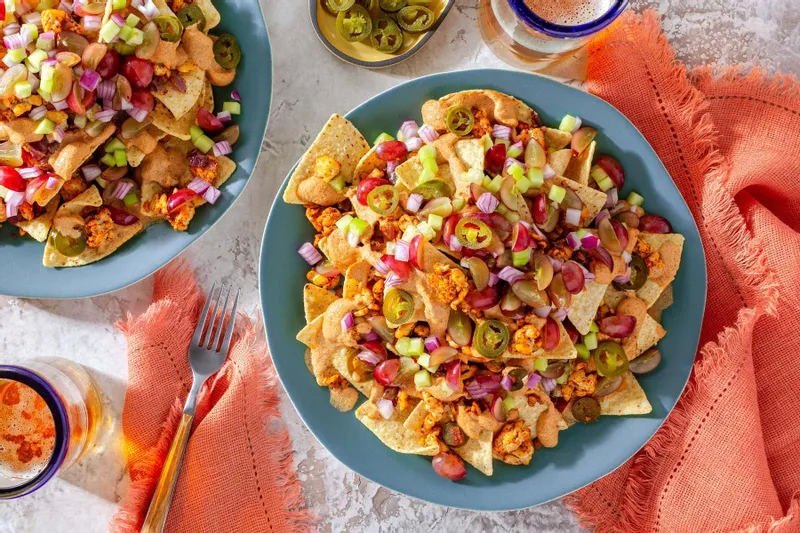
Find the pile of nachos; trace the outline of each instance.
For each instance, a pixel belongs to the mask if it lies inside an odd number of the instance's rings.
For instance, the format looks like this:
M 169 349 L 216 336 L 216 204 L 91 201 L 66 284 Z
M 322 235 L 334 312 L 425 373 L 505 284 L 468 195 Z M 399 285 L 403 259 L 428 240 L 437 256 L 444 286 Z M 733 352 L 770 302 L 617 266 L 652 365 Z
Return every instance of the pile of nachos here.
M 467 475 L 465 462 L 491 477 L 495 459 L 511 465 L 528 465 L 537 449 L 557 446 L 560 432 L 577 423 L 590 424 L 604 415 L 642 415 L 653 409 L 635 376 L 656 369 L 662 357 L 656 345 L 667 333 L 659 323 L 661 312 L 672 303 L 671 283 L 679 270 L 684 239 L 664 217 L 644 211 L 644 198 L 632 190 L 623 197 L 625 170 L 612 156 L 596 154 L 598 130 L 566 114 L 557 128 L 546 127 L 532 108 L 516 98 L 492 90 L 468 90 L 423 103 L 421 124 L 405 120 L 395 135 L 381 134 L 371 146 L 350 122 L 333 114 L 290 177 L 282 199 L 302 206 L 317 235 L 297 250 L 311 267 L 303 293 L 307 325 L 296 336 L 307 347 L 306 362 L 318 385 L 330 388 L 331 405 L 344 412 L 356 407 L 355 416 L 386 445 L 397 452 L 431 456 L 435 473 L 454 481 Z

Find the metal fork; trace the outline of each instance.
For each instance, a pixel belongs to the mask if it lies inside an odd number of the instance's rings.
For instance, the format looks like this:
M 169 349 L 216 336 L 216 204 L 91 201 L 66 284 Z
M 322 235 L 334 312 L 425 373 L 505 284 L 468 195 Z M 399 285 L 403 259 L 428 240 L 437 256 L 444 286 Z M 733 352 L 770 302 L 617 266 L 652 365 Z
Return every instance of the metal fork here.
M 216 286 L 215 281 L 208 295 L 190 345 L 188 356 L 193 375 L 192 387 L 187 397 L 181 419 L 168 453 L 142 528 L 141 533 L 159 533 L 163 531 L 181 466 L 195 411 L 197 395 L 202 385 L 209 377 L 220 369 L 228 354 L 234 329 L 240 291 L 237 289 L 229 319 L 226 324 L 226 312 L 233 287 L 229 287 L 223 305 L 219 305 L 222 294 L 225 290 L 224 284 L 219 288 L 212 310 L 210 305 Z M 217 349 L 224 331 L 221 348 Z

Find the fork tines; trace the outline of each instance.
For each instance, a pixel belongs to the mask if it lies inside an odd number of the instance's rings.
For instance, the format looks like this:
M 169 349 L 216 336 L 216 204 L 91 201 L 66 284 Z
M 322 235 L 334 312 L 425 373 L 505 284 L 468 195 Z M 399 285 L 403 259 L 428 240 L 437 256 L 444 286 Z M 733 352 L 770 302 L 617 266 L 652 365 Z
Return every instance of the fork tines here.
M 238 288 L 231 308 L 228 312 L 228 305 L 233 287 L 229 286 L 226 292 L 225 285 L 221 285 L 217 293 L 212 307 L 211 303 L 217 283 L 214 282 L 206 300 L 192 340 L 192 346 L 205 347 L 209 350 L 226 355 L 229 349 L 234 329 L 240 293 Z M 223 292 L 226 293 L 224 303 L 220 307 L 220 302 Z

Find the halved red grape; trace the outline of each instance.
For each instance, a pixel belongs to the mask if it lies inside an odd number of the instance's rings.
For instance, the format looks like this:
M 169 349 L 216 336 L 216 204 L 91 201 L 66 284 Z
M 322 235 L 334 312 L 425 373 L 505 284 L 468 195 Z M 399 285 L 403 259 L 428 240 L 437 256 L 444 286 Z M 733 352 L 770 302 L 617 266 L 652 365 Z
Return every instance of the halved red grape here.
M 424 248 L 422 244 L 423 239 L 421 235 L 417 235 L 411 239 L 409 250 L 409 259 L 413 266 L 420 270 L 423 270 L 423 252 Z
M 123 64 L 122 71 L 123 75 L 127 78 L 133 88 L 138 89 L 144 89 L 151 83 L 153 76 L 153 64 L 149 61 L 133 56 L 128 56 Z
M 25 201 L 29 204 L 33 204 L 38 198 L 40 192 L 44 187 L 48 179 L 48 175 L 40 175 L 28 181 L 25 190 Z
M 413 267 L 407 262 L 398 261 L 394 256 L 388 255 L 384 255 L 381 259 L 401 280 L 405 281 L 410 277 Z
M 672 233 L 672 228 L 669 222 L 663 217 L 653 214 L 646 214 L 640 218 L 639 230 L 648 233 L 654 233 L 663 234 Z
M 638 228 L 640 223 L 640 217 L 635 213 L 631 211 L 628 210 L 617 213 L 614 217 L 614 219 L 624 224 L 629 228 Z
M 611 179 L 620 191 L 623 187 L 625 182 L 624 171 L 621 165 L 613 158 L 607 155 L 601 155 L 596 158 L 595 163 L 602 168 Z
M 502 240 L 504 240 L 512 233 L 512 224 L 503 216 L 496 212 L 490 213 L 477 212 L 469 214 L 469 218 L 473 218 L 483 222 L 492 229 L 496 231 Z
M 474 183 L 470 183 L 470 194 L 474 203 L 480 198 L 482 194 L 488 192 L 488 190 L 480 184 Z
M 188 201 L 192 200 L 198 196 L 196 192 L 191 189 L 185 188 L 177 190 L 170 195 L 167 201 L 167 207 L 169 212 L 171 212 L 178 208 Z
M 622 252 L 623 247 L 617 235 L 617 232 L 609 217 L 605 217 L 598 225 L 598 232 L 601 243 L 610 253 L 618 254 Z
M 109 209 L 110 215 L 115 224 L 122 226 L 129 226 L 135 223 L 139 220 L 138 217 L 128 212 L 113 206 L 106 206 L 107 209 Z
M 538 289 L 535 283 L 531 280 L 521 280 L 514 283 L 511 288 L 513 294 L 523 302 L 528 305 L 535 308 L 549 306 L 549 299 L 546 293 L 542 290 Z
M 516 180 L 511 176 L 504 176 L 500 191 L 500 196 L 503 203 L 507 208 L 513 211 L 517 211 L 519 207 L 519 202 L 516 191 Z
M 210 132 L 217 132 L 224 129 L 224 124 L 209 111 L 204 107 L 199 107 L 197 114 L 197 122 L 201 129 Z
M 488 309 L 496 305 L 501 299 L 496 287 L 487 287 L 480 291 L 475 290 L 468 293 L 464 299 L 464 302 L 471 308 L 477 310 L 483 310 Z
M 629 336 L 634 331 L 637 321 L 633 315 L 613 315 L 603 319 L 598 322 L 598 326 L 601 332 L 613 338 L 621 338 Z
M 91 43 L 83 50 L 82 57 L 82 66 L 87 69 L 96 70 L 98 66 L 108 51 L 108 48 L 106 44 L 98 43 Z
M 571 147 L 575 155 L 579 155 L 589 146 L 596 136 L 598 132 L 595 128 L 589 127 L 582 127 L 572 134 Z
M 357 199 L 362 205 L 367 206 L 368 204 L 368 196 L 371 191 L 376 188 L 383 185 L 392 185 L 388 180 L 381 178 L 368 178 L 360 181 L 357 190 Z
M 560 331 L 557 321 L 551 317 L 547 317 L 544 329 L 543 330 L 543 349 L 547 351 L 551 351 L 559 345 L 560 339 Z
M 563 279 L 566 290 L 572 294 L 577 294 L 581 292 L 585 283 L 585 276 L 582 268 L 578 264 L 573 261 L 566 261 L 563 265 L 560 273 Z
M 544 290 L 549 286 L 555 273 L 553 265 L 548 256 L 540 252 L 536 252 L 533 257 L 534 269 L 534 277 L 538 290 Z
M 364 341 L 359 345 L 365 350 L 371 352 L 377 356 L 382 359 L 387 359 L 388 355 L 386 348 L 378 341 Z
M 133 90 L 132 93 L 130 103 L 134 106 L 145 111 L 150 112 L 154 107 L 154 99 L 151 92 L 146 90 Z
M 403 158 L 407 155 L 408 151 L 405 143 L 397 140 L 392 140 L 381 143 L 377 147 L 376 152 L 375 152 L 378 158 L 384 161 L 394 161 Z
M 498 394 L 494 398 L 491 403 L 491 412 L 494 418 L 499 422 L 506 422 L 508 414 L 502 396 Z
M 434 471 L 439 475 L 450 480 L 459 480 L 463 478 L 468 474 L 461 458 L 453 452 L 449 451 L 443 451 L 434 456 L 432 463 Z
M 445 244 L 449 246 L 457 224 L 460 218 L 460 216 L 456 214 L 451 214 L 445 221 L 442 231 L 442 238 Z
M 573 324 L 569 321 L 564 321 L 562 324 L 568 335 L 570 339 L 573 344 L 577 344 L 579 340 L 579 333 Z
M 547 293 L 550 298 L 554 306 L 561 308 L 568 308 L 571 302 L 571 293 L 566 288 L 562 272 L 558 272 L 553 277 L 552 281 L 547 289 Z
M 86 47 L 90 44 L 86 38 L 79 34 L 71 31 L 60 31 L 57 35 L 57 43 L 60 48 L 76 54 L 81 55 Z
M 518 221 L 513 225 L 512 236 L 512 252 L 519 252 L 531 247 L 531 239 L 529 231 L 525 225 Z
M 461 389 L 461 364 L 460 360 L 454 360 L 446 363 L 446 374 L 445 378 L 448 385 L 451 389 L 459 393 Z
M 392 384 L 398 376 L 400 365 L 400 360 L 396 358 L 394 359 L 390 359 L 383 361 L 376 366 L 373 372 L 373 375 L 376 381 L 382 385 L 387 386 Z
M 623 224 L 616 220 L 611 219 L 610 222 L 612 226 L 622 249 L 624 249 L 627 247 L 629 238 L 628 232 L 626 228 Z
M 485 289 L 488 285 L 490 274 L 489 269 L 485 262 L 480 257 L 470 257 L 464 259 L 462 262 L 462 266 L 466 266 L 469 270 L 476 287 L 478 291 Z
M 107 80 L 118 74 L 120 66 L 120 54 L 114 50 L 108 49 L 102 57 L 96 67 L 96 72 L 100 75 L 103 80 Z
M 546 194 L 539 194 L 534 198 L 532 208 L 532 217 L 535 223 L 541 225 L 546 223 L 548 219 L 548 204 Z
M 4 166 L 0 168 L 0 185 L 12 191 L 19 192 L 25 192 L 26 188 L 26 182 L 18 172 L 13 167 Z
M 501 143 L 493 146 L 485 153 L 485 168 L 488 173 L 493 174 L 499 174 L 503 169 L 506 159 L 506 145 Z

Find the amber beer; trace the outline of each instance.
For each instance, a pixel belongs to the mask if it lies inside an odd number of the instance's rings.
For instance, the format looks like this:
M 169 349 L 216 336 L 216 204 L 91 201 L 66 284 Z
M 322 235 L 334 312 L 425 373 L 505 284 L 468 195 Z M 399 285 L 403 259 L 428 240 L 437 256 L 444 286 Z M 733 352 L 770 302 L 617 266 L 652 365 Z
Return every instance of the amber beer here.
M 613 21 L 626 7 L 629 0 L 480 0 L 479 11 L 479 26 L 485 42 L 496 55 L 508 63 L 521 68 L 540 69 L 555 60 L 578 49 L 590 40 L 592 36 Z
M 60 472 L 65 470 L 94 449 L 99 437 L 108 430 L 110 417 L 106 415 L 99 391 L 94 381 L 84 368 L 78 364 L 61 358 L 50 357 L 30 359 L 11 365 L 0 365 L 0 500 L 19 497 L 35 491 Z

